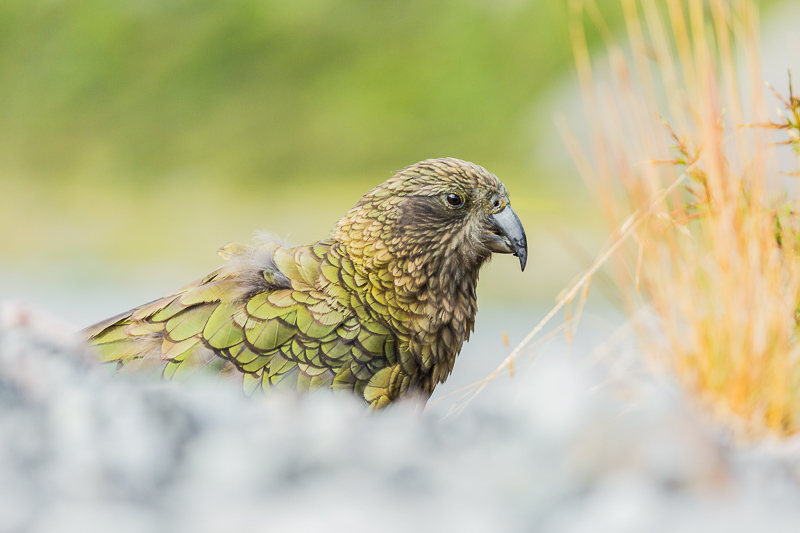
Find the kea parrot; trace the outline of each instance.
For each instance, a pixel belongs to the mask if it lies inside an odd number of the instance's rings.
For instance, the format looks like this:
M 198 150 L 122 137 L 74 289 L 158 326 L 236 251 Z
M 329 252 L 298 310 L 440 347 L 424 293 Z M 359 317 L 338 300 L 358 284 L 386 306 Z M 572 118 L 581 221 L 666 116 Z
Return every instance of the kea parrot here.
M 205 277 L 167 296 L 92 326 L 83 331 L 103 362 L 116 364 L 118 371 L 147 370 L 167 380 L 182 381 L 201 371 L 240 378 L 246 395 L 282 388 L 302 392 L 319 388 L 351 391 L 371 409 L 380 409 L 401 398 L 429 398 L 436 386 L 446 380 L 462 347 L 472 332 L 477 309 L 476 288 L 479 272 L 493 252 L 516 255 L 524 271 L 527 257 L 526 232 L 511 206 L 506 189 L 496 176 L 476 164 L 452 158 L 429 159 L 410 166 L 366 193 L 338 223 L 327 239 L 294 248 L 275 237 L 264 237 L 253 246 L 231 243 L 218 252 L 228 262 Z

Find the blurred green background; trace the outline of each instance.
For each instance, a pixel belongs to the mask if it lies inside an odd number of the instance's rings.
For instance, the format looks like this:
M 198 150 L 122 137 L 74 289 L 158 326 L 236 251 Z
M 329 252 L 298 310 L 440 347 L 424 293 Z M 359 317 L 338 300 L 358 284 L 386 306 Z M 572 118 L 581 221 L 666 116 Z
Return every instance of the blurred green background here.
M 507 185 L 513 203 L 531 238 L 530 267 L 521 275 L 513 258 L 499 257 L 484 272 L 480 299 L 522 305 L 533 297 L 551 300 L 560 287 L 587 265 L 605 233 L 553 126 L 553 113 L 581 107 L 573 78 L 566 0 L 470 0 L 362 2 L 354 0 L 234 1 L 42 1 L 2 0 L 0 8 L 0 297 L 16 297 L 67 315 L 79 325 L 158 296 L 204 274 L 221 264 L 214 250 L 232 240 L 250 241 L 254 230 L 265 228 L 298 243 L 322 239 L 362 193 L 404 166 L 429 157 L 452 156 L 475 161 L 497 174 Z M 622 22 L 616 2 L 600 3 L 612 29 Z

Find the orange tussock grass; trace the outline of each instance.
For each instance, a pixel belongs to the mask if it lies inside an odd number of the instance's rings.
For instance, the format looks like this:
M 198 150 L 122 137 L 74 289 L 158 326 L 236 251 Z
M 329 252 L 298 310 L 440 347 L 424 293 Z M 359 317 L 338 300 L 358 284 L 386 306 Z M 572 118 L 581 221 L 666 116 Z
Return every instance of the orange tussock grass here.
M 646 304 L 657 319 L 656 329 L 641 331 L 659 369 L 674 373 L 682 385 L 745 438 L 768 434 L 789 435 L 800 427 L 800 351 L 797 312 L 800 295 L 800 242 L 793 204 L 775 160 L 779 147 L 770 131 L 779 128 L 789 133 L 787 141 L 797 146 L 799 102 L 793 95 L 781 100 L 785 110 L 778 122 L 768 121 L 764 84 L 760 74 L 758 14 L 752 2 L 712 0 L 623 0 L 628 43 L 619 46 L 607 35 L 606 68 L 597 70 L 584 42 L 583 14 L 595 15 L 592 3 L 572 1 L 574 13 L 573 40 L 591 147 L 586 153 L 570 132 L 565 135 L 584 179 L 596 192 L 610 227 L 616 227 L 632 213 L 648 212 L 614 260 L 615 273 L 630 313 Z M 669 190 L 655 206 L 652 199 Z

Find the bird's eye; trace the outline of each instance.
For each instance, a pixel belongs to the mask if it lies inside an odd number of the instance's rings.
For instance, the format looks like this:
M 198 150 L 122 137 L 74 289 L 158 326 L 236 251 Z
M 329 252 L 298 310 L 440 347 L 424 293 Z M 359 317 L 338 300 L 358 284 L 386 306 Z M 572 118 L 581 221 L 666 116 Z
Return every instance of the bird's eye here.
M 445 198 L 449 206 L 455 208 L 459 208 L 463 206 L 464 202 L 463 198 L 459 195 L 454 193 L 447 193 Z

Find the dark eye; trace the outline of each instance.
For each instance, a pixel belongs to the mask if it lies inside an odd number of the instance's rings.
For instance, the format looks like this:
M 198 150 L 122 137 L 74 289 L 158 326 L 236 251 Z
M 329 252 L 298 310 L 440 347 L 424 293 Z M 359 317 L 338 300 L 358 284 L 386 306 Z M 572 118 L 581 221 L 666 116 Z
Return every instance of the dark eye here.
M 459 195 L 454 193 L 449 193 L 445 195 L 446 202 L 447 200 L 448 205 L 454 208 L 459 208 L 463 206 L 464 202 L 463 198 Z

